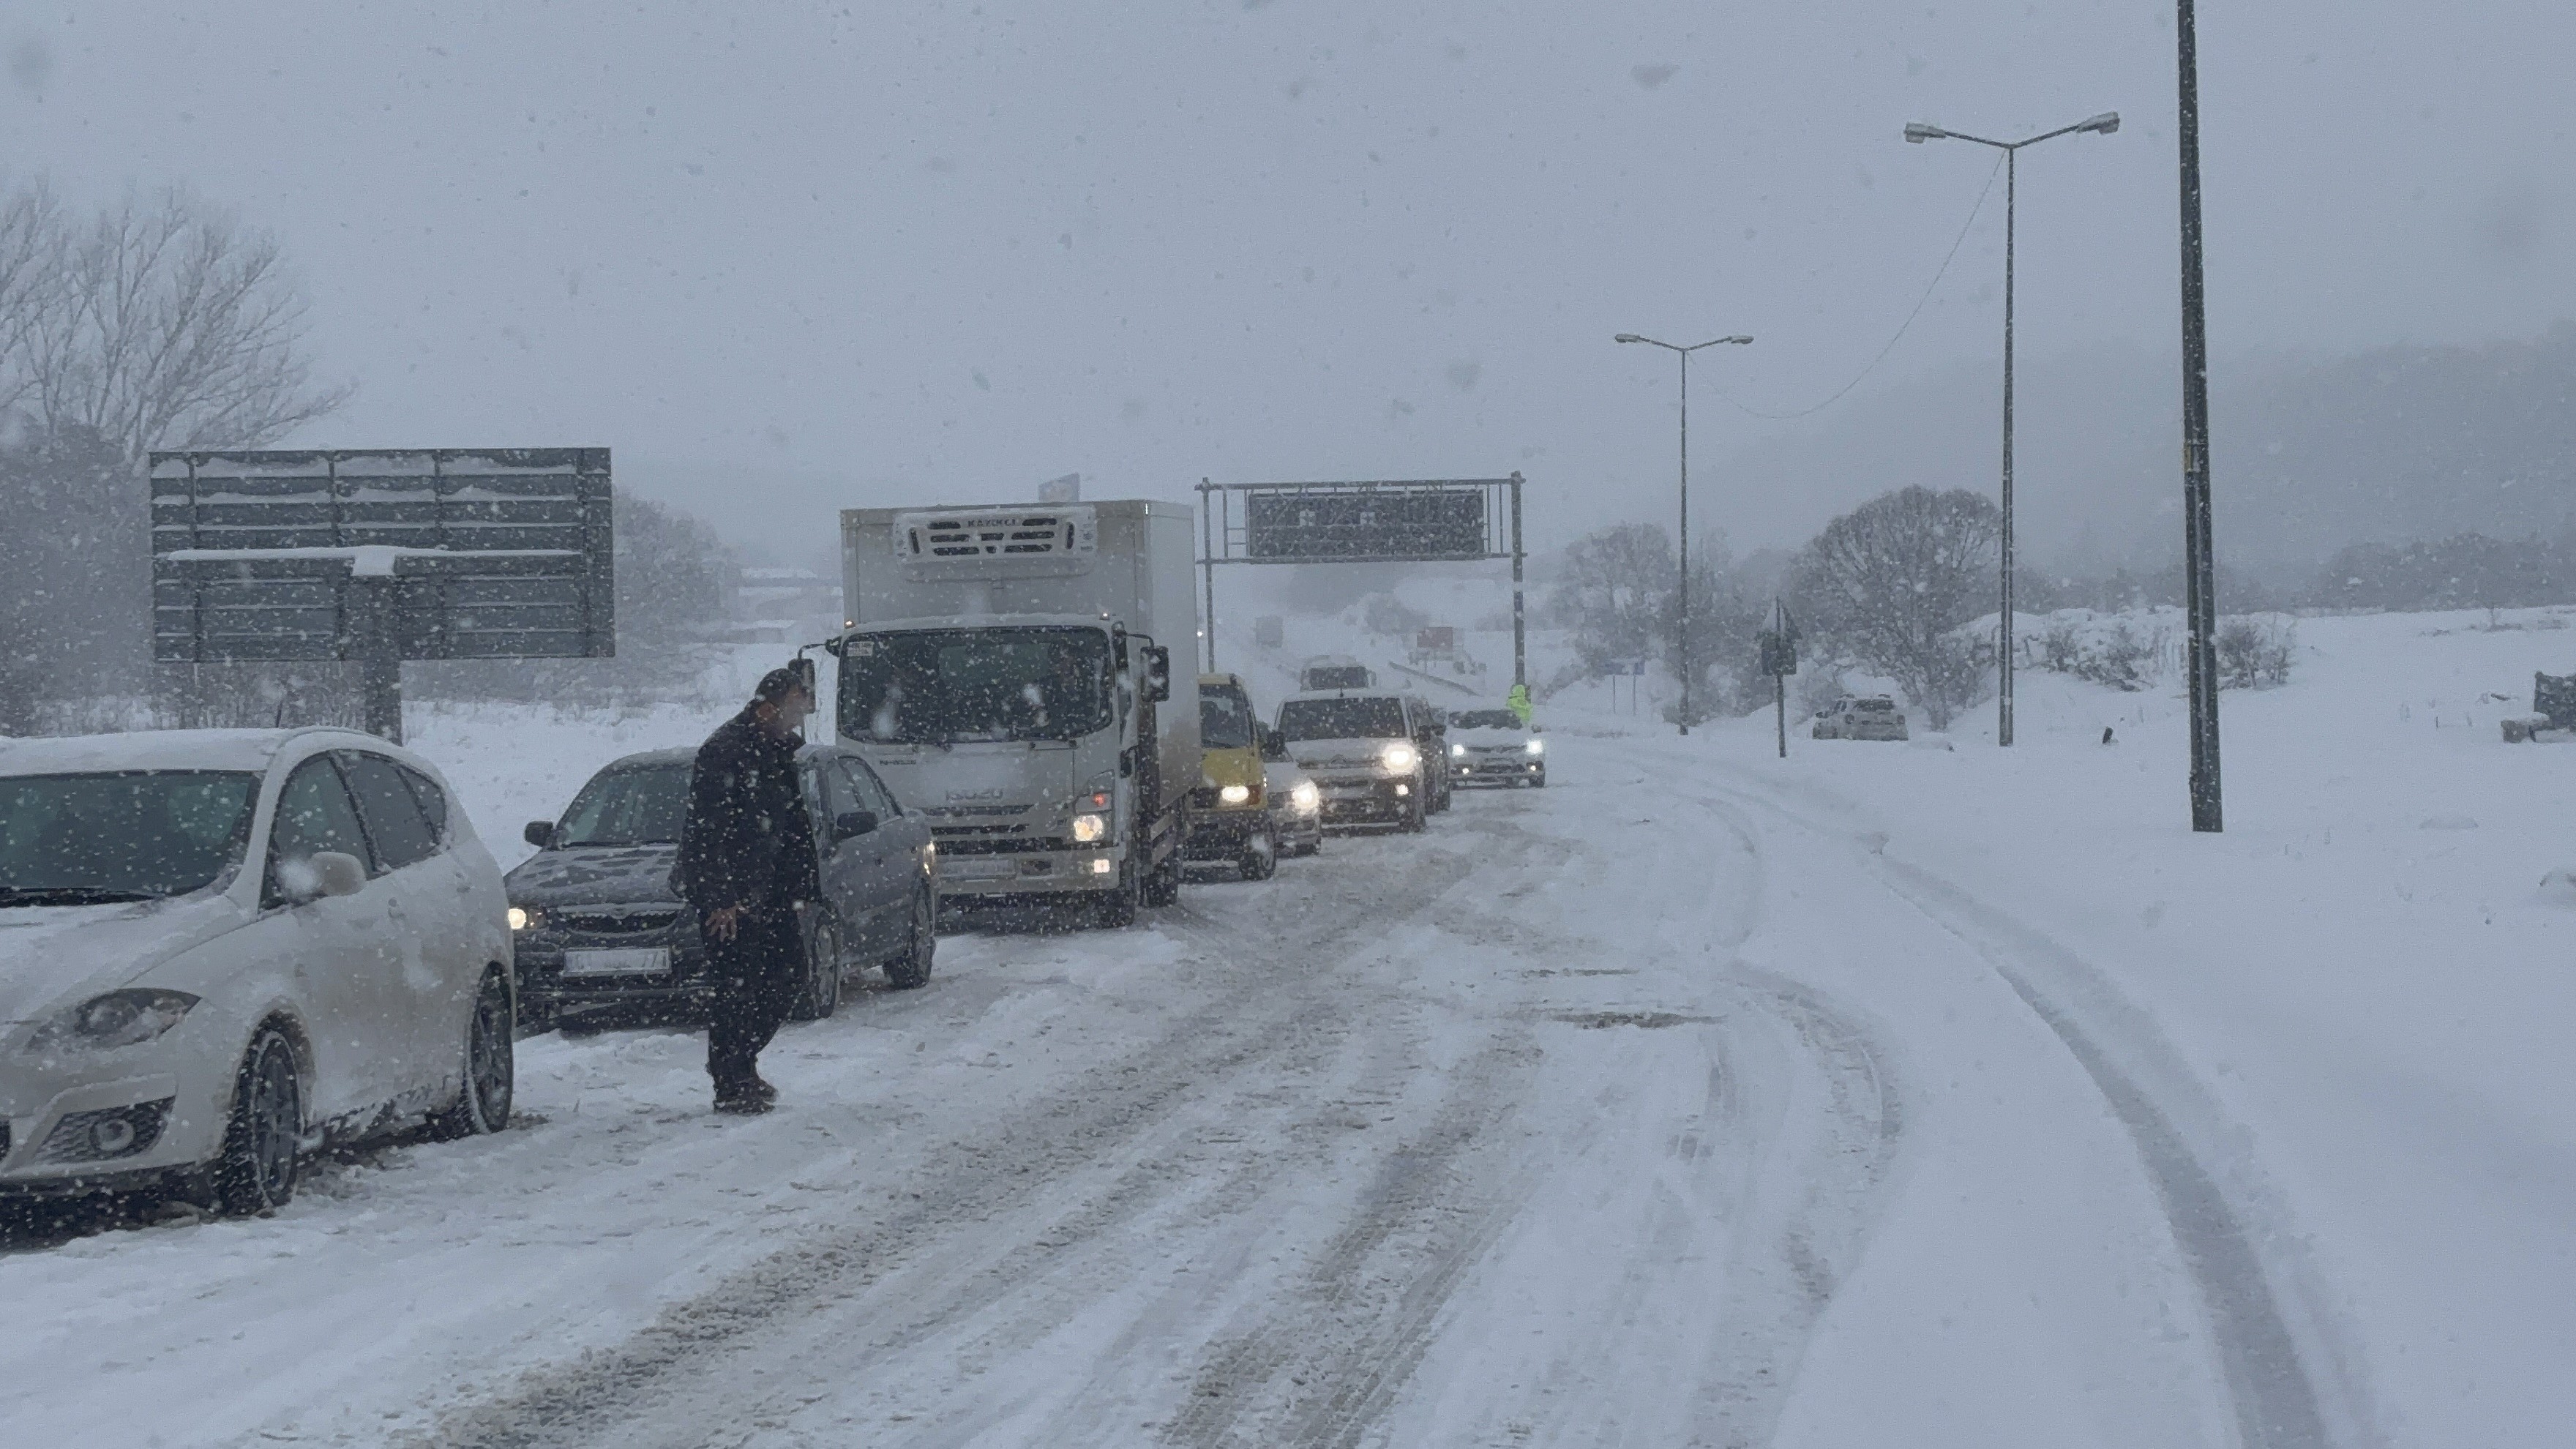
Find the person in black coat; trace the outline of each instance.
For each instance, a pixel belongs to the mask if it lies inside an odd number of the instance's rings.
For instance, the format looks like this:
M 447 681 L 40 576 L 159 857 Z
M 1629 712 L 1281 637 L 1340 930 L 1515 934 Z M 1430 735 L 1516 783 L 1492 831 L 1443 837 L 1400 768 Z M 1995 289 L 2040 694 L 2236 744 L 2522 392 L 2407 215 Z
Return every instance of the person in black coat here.
M 750 704 L 706 739 L 694 761 L 675 877 L 678 892 L 697 912 L 714 991 L 710 1007 L 707 1060 L 718 1112 L 750 1114 L 768 1111 L 777 1092 L 757 1074 L 757 1057 L 790 1010 L 807 968 L 797 906 L 820 895 L 815 845 L 798 778 L 799 728 L 814 710 L 814 696 L 805 675 L 783 667 L 763 677 Z

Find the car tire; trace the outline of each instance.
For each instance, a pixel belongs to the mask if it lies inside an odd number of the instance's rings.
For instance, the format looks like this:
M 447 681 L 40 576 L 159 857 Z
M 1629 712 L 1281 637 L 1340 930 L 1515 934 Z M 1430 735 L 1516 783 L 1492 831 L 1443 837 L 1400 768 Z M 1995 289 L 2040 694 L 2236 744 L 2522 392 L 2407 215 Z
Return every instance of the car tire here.
M 500 1131 L 507 1126 L 514 1096 L 516 1019 L 507 982 L 496 969 L 484 974 L 468 1024 L 462 1080 L 456 1102 L 431 1118 L 431 1134 L 437 1140 L 450 1140 Z
M 1177 904 L 1180 895 L 1185 865 L 1177 845 L 1162 864 L 1146 875 L 1142 891 L 1142 904 L 1149 907 L 1162 908 Z
M 924 886 L 917 894 L 912 905 L 908 944 L 902 952 L 886 961 L 883 968 L 890 988 L 910 991 L 925 986 L 932 975 L 936 946 L 936 895 L 930 887 Z
M 1142 900 L 1145 870 L 1141 854 L 1131 850 L 1121 869 L 1118 884 L 1095 900 L 1093 908 L 1095 925 L 1103 929 L 1123 929 L 1134 925 Z
M 1275 875 L 1280 851 L 1280 845 L 1275 833 L 1266 832 L 1255 841 L 1249 842 L 1238 862 L 1240 877 L 1247 882 L 1264 881 Z
M 234 1103 L 213 1177 L 216 1206 L 227 1215 L 250 1215 L 272 1211 L 292 1201 L 300 1172 L 300 1154 L 303 1129 L 300 1073 L 293 1046 L 282 1031 L 271 1025 L 256 1033 L 238 1072 Z
M 828 1018 L 835 1013 L 841 997 L 844 966 L 839 929 L 828 917 L 818 921 L 807 942 L 807 968 L 804 981 L 789 1014 L 791 1020 L 806 1021 Z

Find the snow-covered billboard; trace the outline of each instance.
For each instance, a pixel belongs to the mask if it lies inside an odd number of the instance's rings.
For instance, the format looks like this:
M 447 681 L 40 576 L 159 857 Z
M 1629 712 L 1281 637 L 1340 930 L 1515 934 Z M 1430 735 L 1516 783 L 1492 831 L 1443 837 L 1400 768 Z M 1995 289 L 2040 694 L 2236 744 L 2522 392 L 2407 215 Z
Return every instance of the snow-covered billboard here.
M 607 448 L 341 451 L 156 452 L 151 455 L 154 656 L 165 662 L 347 660 L 384 656 L 411 659 L 613 656 L 612 482 Z

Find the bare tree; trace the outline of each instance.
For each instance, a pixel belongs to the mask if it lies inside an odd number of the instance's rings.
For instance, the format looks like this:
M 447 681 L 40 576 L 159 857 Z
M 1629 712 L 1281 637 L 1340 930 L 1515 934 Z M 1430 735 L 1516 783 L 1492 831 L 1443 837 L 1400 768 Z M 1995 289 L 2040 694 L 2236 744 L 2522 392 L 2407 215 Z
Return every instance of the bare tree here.
M 1911 487 L 1881 496 L 1832 521 L 1801 553 L 1793 585 L 1812 638 L 1871 671 L 1892 678 L 1926 711 L 1933 729 L 1946 729 L 1956 711 L 1973 700 L 1982 678 L 1972 650 L 1956 634 L 1957 627 L 1985 611 L 1994 570 L 2001 515 L 1992 501 L 1976 493 Z
M 1569 544 L 1550 598 L 1550 610 L 1573 630 L 1575 647 L 1588 674 L 1599 677 L 1628 661 L 1648 657 L 1666 627 L 1676 570 L 1670 535 L 1655 525 L 1623 524 L 1597 531 Z
M 241 227 L 224 212 L 175 187 L 148 200 L 131 196 L 82 227 L 45 226 L 43 214 L 29 225 L 55 232 L 53 276 L 14 350 L 12 371 L 24 381 L 20 403 L 39 432 L 80 431 L 108 439 L 134 460 L 153 448 L 259 446 L 339 407 L 351 393 L 348 387 L 315 387 L 302 349 L 306 312 L 273 236 Z
M 0 199 L 0 419 L 13 414 L 33 385 L 33 375 L 25 365 L 25 344 L 61 290 L 64 237 L 57 204 L 49 190 L 39 185 L 15 191 Z

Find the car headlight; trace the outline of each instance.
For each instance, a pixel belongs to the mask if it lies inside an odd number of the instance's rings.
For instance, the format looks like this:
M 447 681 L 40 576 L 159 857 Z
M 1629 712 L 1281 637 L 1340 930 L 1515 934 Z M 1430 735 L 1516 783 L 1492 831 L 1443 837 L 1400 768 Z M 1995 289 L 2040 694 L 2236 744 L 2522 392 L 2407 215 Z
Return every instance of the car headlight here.
M 29 1050 L 39 1052 L 76 1048 L 105 1050 L 137 1045 L 152 1040 L 175 1026 L 201 998 L 183 992 L 144 988 L 129 988 L 106 993 L 73 1007 L 50 1020 L 30 1039 Z
M 1217 798 L 1222 805 L 1243 805 L 1251 799 L 1251 791 L 1247 786 L 1240 784 L 1226 784 L 1219 789 Z
M 1453 743 L 1450 747 L 1449 753 L 1454 758 L 1467 756 L 1467 747 L 1463 744 Z
M 1105 816 L 1095 813 L 1084 813 L 1074 816 L 1071 825 L 1072 838 L 1079 843 L 1096 843 L 1105 837 L 1107 824 Z
M 542 909 L 525 908 L 514 905 L 507 908 L 506 919 L 509 929 L 514 933 L 543 928 L 547 919 Z
M 1525 743 L 1525 751 L 1533 755 L 1543 753 L 1543 741 L 1533 737 Z
M 1290 797 L 1293 808 L 1299 814 L 1314 814 L 1320 810 L 1320 789 L 1311 781 L 1302 781 L 1292 788 Z
M 1419 759 L 1418 753 L 1412 745 L 1404 743 L 1386 745 L 1380 756 L 1381 766 L 1389 773 L 1404 773 L 1412 771 L 1417 766 Z

